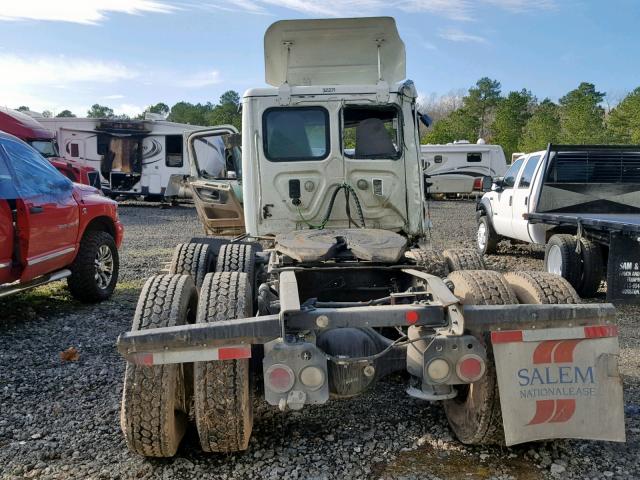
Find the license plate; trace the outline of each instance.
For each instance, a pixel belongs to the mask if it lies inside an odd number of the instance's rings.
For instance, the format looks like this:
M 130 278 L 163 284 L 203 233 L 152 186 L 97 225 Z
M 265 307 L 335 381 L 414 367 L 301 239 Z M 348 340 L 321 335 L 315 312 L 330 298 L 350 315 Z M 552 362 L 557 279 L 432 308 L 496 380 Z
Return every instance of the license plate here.
M 622 383 L 618 370 L 619 345 L 616 326 L 589 326 L 582 327 L 492 332 L 491 337 L 495 359 L 506 443 L 510 445 L 542 439 L 569 438 L 617 441 L 625 442 L 623 394 Z

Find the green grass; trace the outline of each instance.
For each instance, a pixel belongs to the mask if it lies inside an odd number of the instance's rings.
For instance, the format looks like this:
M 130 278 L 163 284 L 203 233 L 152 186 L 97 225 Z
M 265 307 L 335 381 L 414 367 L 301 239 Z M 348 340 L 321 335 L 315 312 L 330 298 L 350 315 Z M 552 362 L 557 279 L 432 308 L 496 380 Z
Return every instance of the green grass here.
M 49 317 L 67 313 L 72 311 L 91 307 L 91 305 L 80 303 L 72 297 L 67 289 L 65 281 L 57 281 L 0 299 L 0 323 L 5 322 L 36 319 L 40 317 Z M 122 303 L 131 302 L 135 303 L 144 280 L 133 280 L 131 281 L 119 282 L 112 298 L 106 301 Z

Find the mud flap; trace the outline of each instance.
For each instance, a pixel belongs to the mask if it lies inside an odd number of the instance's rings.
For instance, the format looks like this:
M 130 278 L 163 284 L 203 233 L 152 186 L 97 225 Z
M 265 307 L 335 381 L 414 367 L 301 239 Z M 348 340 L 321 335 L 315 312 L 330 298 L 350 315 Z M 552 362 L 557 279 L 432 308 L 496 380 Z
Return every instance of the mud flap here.
M 512 445 L 535 440 L 562 438 L 571 438 L 616 441 L 625 442 L 624 414 L 622 382 L 618 370 L 619 345 L 616 326 L 590 326 L 586 327 L 558 328 L 532 330 L 494 331 L 491 336 L 496 366 L 506 445 Z

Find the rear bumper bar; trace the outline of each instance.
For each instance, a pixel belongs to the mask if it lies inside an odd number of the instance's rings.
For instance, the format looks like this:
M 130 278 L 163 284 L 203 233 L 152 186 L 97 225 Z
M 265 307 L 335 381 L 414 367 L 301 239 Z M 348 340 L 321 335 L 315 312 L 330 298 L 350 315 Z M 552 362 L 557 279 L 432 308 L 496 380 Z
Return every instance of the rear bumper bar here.
M 150 330 L 126 332 L 118 336 L 117 345 L 119 353 L 129 361 L 138 363 L 142 354 L 158 352 L 191 352 L 198 350 L 242 345 L 263 344 L 283 336 L 285 324 L 287 331 L 321 330 L 329 328 L 368 327 L 376 328 L 402 326 L 424 326 L 430 328 L 443 328 L 448 326 L 445 307 L 437 305 L 401 305 L 361 307 L 299 311 L 286 311 L 281 314 L 223 321 L 210 324 L 199 324 L 160 328 Z M 559 327 L 597 325 L 609 325 L 615 323 L 615 308 L 610 304 L 579 304 L 575 305 L 525 305 L 465 306 L 463 313 L 465 330 L 476 334 L 500 330 L 523 329 L 539 329 Z

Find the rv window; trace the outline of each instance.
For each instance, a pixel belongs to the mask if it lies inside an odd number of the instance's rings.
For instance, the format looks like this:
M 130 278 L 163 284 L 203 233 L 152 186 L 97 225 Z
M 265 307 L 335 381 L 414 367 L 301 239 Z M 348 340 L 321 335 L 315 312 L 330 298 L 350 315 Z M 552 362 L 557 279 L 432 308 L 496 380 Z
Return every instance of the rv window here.
M 263 118 L 263 143 L 264 153 L 267 159 L 274 162 L 321 160 L 329 156 L 329 118 L 328 111 L 321 107 L 285 107 L 283 108 L 271 108 L 265 111 Z
M 531 157 L 527 162 L 522 174 L 521 178 L 519 182 L 518 188 L 529 188 L 531 185 L 535 171 L 540 159 L 540 155 L 536 155 L 538 156 Z
M 166 158 L 165 162 L 167 167 L 174 167 L 174 168 L 183 166 L 183 139 L 182 135 L 168 135 L 165 137 L 166 141 L 165 145 L 166 147 Z
M 70 146 L 70 155 L 75 158 L 79 157 L 79 147 L 77 143 L 71 143 Z
M 503 188 L 513 188 L 515 185 L 515 181 L 519 171 L 523 163 L 524 158 L 520 158 L 514 163 L 513 163 L 506 173 L 503 179 Z
M 435 155 L 434 158 L 434 162 L 437 163 L 442 163 L 443 159 L 442 155 Z
M 394 106 L 383 107 L 349 106 L 343 109 L 343 151 L 345 156 L 349 158 L 364 159 L 396 159 L 400 157 L 401 151 L 401 138 L 399 134 L 399 110 Z
M 469 162 L 478 163 L 482 161 L 482 153 L 467 153 L 467 162 Z
M 97 154 L 100 155 L 105 155 L 108 153 L 109 147 L 110 136 L 105 134 L 98 134 L 97 139 Z

